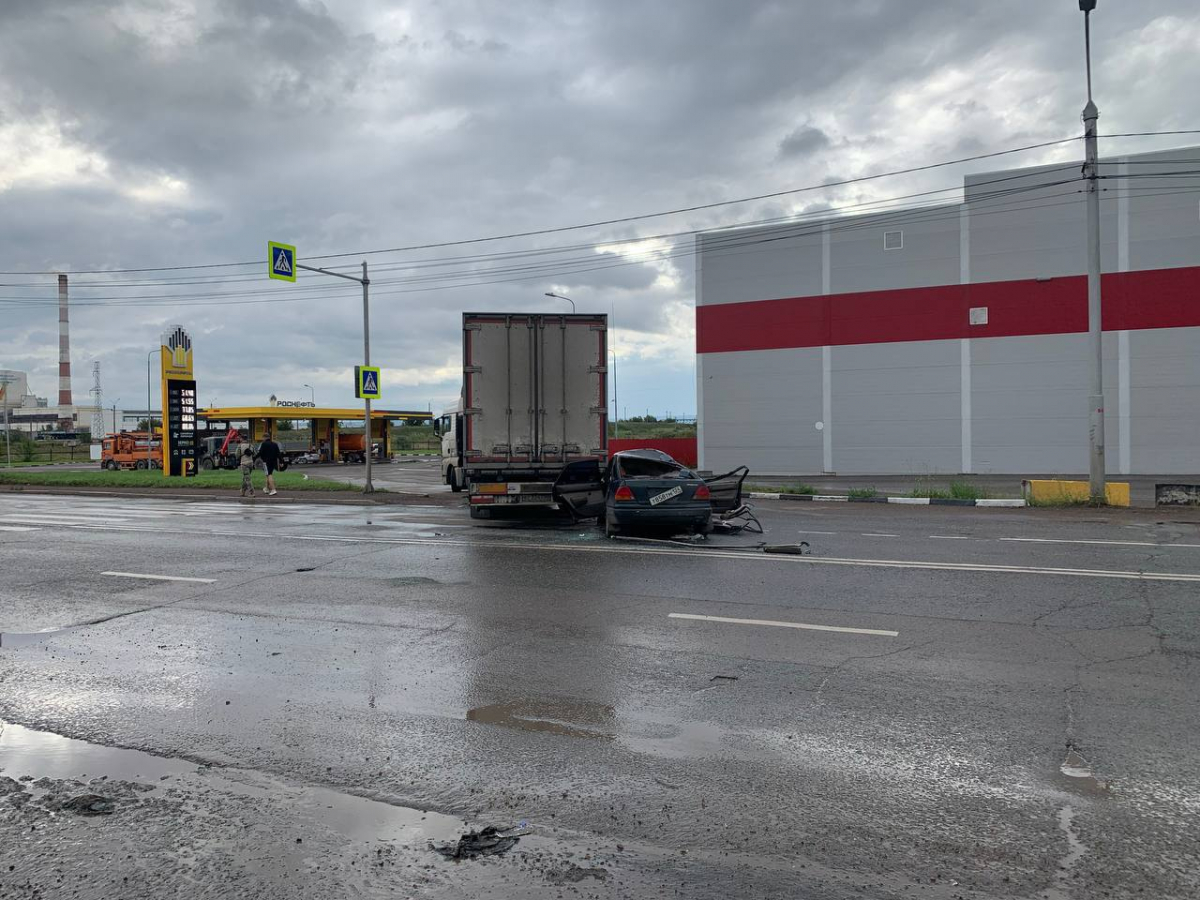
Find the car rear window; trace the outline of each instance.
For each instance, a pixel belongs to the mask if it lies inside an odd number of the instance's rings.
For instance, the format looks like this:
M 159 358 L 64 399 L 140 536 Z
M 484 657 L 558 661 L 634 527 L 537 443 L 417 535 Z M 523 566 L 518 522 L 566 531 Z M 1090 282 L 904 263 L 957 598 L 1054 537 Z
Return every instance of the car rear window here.
M 624 478 L 679 478 L 684 479 L 693 477 L 691 472 L 675 462 L 666 460 L 658 460 L 633 456 L 620 458 L 620 475 Z

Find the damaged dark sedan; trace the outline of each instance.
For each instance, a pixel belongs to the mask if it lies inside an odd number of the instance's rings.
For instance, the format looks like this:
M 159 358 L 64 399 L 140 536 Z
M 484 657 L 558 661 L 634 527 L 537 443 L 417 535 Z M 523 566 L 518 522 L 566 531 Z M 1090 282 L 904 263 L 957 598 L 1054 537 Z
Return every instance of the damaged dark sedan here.
M 610 537 L 622 530 L 644 527 L 705 534 L 711 529 L 712 515 L 732 509 L 740 503 L 744 469 L 714 478 L 706 478 L 662 452 L 654 449 L 640 449 L 619 452 L 613 455 L 602 475 L 598 492 L 582 490 L 582 485 L 559 484 L 559 495 L 578 517 L 596 516 Z

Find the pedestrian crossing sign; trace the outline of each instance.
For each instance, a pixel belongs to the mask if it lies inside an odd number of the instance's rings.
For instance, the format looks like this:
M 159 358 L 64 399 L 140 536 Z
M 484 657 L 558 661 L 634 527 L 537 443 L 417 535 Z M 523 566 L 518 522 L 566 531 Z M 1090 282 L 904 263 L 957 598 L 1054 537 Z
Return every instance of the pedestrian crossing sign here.
M 367 366 L 355 366 L 355 382 L 356 396 L 360 399 L 380 399 L 381 393 L 380 368 Z
M 295 246 L 272 241 L 268 243 L 269 278 L 284 280 L 292 282 L 296 282 L 296 250 Z

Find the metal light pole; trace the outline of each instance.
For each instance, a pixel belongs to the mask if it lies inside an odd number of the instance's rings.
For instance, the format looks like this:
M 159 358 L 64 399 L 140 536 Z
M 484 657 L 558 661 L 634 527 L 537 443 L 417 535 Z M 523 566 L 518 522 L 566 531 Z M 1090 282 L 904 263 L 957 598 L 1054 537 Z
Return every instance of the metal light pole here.
M 563 296 L 550 292 L 546 292 L 544 296 L 565 301 L 571 304 L 572 311 L 573 315 L 576 311 L 576 307 L 574 302 L 571 298 Z
M 363 493 L 374 493 L 372 478 L 372 461 L 373 453 L 372 434 L 371 401 L 368 396 L 364 399 L 365 413 L 365 481 Z M 363 322 L 364 354 L 364 366 L 370 366 L 369 315 L 369 282 L 367 261 L 363 260 L 362 264 Z
M 369 281 L 367 261 L 363 260 L 361 278 L 343 273 L 305 265 L 295 262 L 295 268 L 319 273 L 358 282 L 362 285 L 363 297 L 363 314 L 364 366 L 370 366 L 369 315 Z M 374 493 L 372 476 L 372 443 L 371 402 L 369 398 L 364 398 L 365 419 L 364 423 L 365 453 L 366 466 L 363 493 Z
M 151 359 L 156 353 L 161 355 L 161 348 L 148 352 L 147 363 L 147 440 L 146 445 L 147 449 L 146 468 L 148 472 L 151 468 L 152 460 L 151 446 L 153 441 L 153 418 L 151 404 L 151 372 L 150 365 Z
M 315 401 L 315 390 L 312 385 L 306 384 L 301 385 L 307 388 L 310 390 L 312 406 L 314 407 L 316 406 Z
M 1090 13 L 1096 8 L 1096 0 L 1079 0 L 1080 10 L 1084 13 L 1085 33 L 1085 60 L 1088 99 L 1082 113 L 1085 130 L 1085 154 L 1084 177 L 1086 184 L 1086 202 L 1088 311 L 1089 331 L 1090 381 L 1088 401 L 1089 415 L 1089 481 L 1090 495 L 1093 501 L 1103 502 L 1106 498 L 1102 333 L 1101 255 L 1098 168 L 1097 124 L 1099 112 L 1092 98 L 1090 54 Z
M 608 352 L 613 356 L 613 398 L 614 420 L 614 438 L 619 438 L 619 421 L 617 393 L 617 356 L 616 351 L 610 348 Z

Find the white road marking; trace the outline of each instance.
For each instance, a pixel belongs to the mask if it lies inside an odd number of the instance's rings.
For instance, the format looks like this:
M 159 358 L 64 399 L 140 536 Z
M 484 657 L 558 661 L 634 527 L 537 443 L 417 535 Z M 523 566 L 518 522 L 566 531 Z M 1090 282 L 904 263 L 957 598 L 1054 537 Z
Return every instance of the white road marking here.
M 9 532 L 27 532 L 41 530 L 37 527 L 11 525 L 0 525 L 0 531 Z
M 1175 548 L 1183 548 L 1200 549 L 1200 544 L 1182 543 L 1175 543 L 1171 544 L 1151 542 L 1072 539 L 1047 539 L 1015 537 L 1011 538 L 1005 537 L 998 540 L 1005 542 L 1094 545 L 1113 546 L 1155 547 L 1164 549 Z
M 51 514 L 7 514 L 0 516 L 2 521 L 29 522 L 42 525 L 86 525 L 94 523 L 100 518 L 106 523 L 125 523 L 128 519 L 99 514 L 95 516 L 74 516 Z
M 899 537 L 899 535 L 894 533 L 862 533 L 861 536 L 874 537 Z
M 893 637 L 897 637 L 899 632 L 890 630 L 870 629 L 767 620 L 750 619 L 679 613 L 670 613 L 669 618 L 693 620 L 731 624 L 780 627 L 797 629 Z
M 109 571 L 99 573 L 106 576 L 153 580 L 202 583 L 214 583 L 216 579 L 150 574 Z
M 828 531 L 821 531 L 801 530 L 796 532 L 797 534 L 810 535 L 834 535 L 838 532 Z
M 962 540 L 968 540 L 969 536 L 953 535 L 929 535 L 930 539 Z
M 336 535 L 312 535 L 289 533 L 286 538 L 292 542 L 303 541 L 404 546 L 429 546 L 455 548 L 479 548 L 581 553 L 610 553 L 683 556 L 692 558 L 738 560 L 745 562 L 930 570 L 993 574 L 1022 574 L 1115 579 L 1124 580 L 1200 583 L 1200 574 L 1097 569 L 1077 569 L 1062 567 L 1023 566 L 858 558 L 837 558 L 783 554 L 751 554 L 744 551 L 618 546 L 600 543 L 590 546 L 578 544 L 544 544 L 514 541 L 472 541 L 429 538 L 389 538 Z M 69 526 L 85 530 L 122 531 L 130 533 L 179 534 L 220 537 L 279 540 L 278 532 L 254 532 L 242 530 L 151 528 L 135 525 L 86 524 Z

